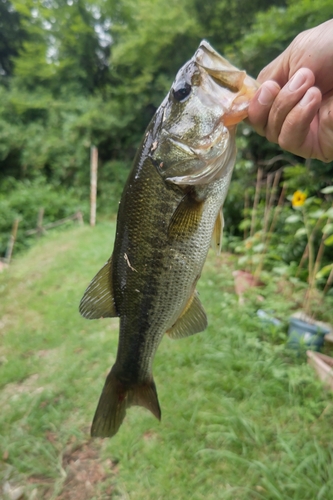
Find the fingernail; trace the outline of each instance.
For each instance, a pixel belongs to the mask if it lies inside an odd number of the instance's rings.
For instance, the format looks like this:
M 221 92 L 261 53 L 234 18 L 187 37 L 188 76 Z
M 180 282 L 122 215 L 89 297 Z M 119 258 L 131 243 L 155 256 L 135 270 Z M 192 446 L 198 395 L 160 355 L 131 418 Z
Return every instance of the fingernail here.
M 267 87 L 263 85 L 260 91 L 258 98 L 258 102 L 262 105 L 267 106 L 272 104 L 274 100 L 274 96 Z
M 288 86 L 290 91 L 293 92 L 299 89 L 304 83 L 306 79 L 305 75 L 304 74 L 300 69 L 299 71 L 295 73 L 295 74 L 290 81 Z
M 312 92 L 310 91 L 308 91 L 312 89 L 309 89 L 300 101 L 299 104 L 301 107 L 305 107 L 309 105 L 313 98 Z

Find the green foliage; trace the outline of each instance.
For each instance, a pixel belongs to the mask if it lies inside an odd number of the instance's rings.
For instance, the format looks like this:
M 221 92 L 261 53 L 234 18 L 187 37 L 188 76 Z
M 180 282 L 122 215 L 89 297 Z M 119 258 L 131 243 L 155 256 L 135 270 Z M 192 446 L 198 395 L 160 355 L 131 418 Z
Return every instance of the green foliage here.
M 44 207 L 44 223 L 46 224 L 70 216 L 80 210 L 87 214 L 87 206 L 79 198 L 78 194 L 73 188 L 67 189 L 62 187 L 54 188 L 44 180 L 40 178 L 30 181 L 17 181 L 13 178 L 8 178 L 5 183 L 1 186 L 0 197 L 0 255 L 5 255 L 6 250 L 13 223 L 17 218 L 19 221 L 19 229 L 15 246 L 15 253 L 30 245 L 36 236 L 29 237 L 25 234 L 27 230 L 34 229 L 37 225 L 38 211 Z
M 238 265 L 259 277 L 263 271 L 283 276 L 295 283 L 300 281 L 308 284 L 307 302 L 301 305 L 311 313 L 312 306 L 317 307 L 316 300 L 310 300 L 311 295 L 316 295 L 316 287 L 328 293 L 333 281 L 333 236 L 332 186 L 321 187 L 324 178 L 317 178 L 316 173 L 310 169 L 309 162 L 304 164 L 286 165 L 276 173 L 266 174 L 262 168 L 257 178 L 256 186 L 245 189 L 243 217 L 238 227 L 243 237 L 228 240 L 229 248 L 240 255 Z
M 98 207 L 100 211 L 116 210 L 122 187 L 146 127 L 168 90 L 178 70 L 193 54 L 200 40 L 205 37 L 220 51 L 254 75 L 286 46 L 298 32 L 331 17 L 331 0 L 276 0 L 269 2 L 262 0 L 238 0 L 232 3 L 222 0 L 203 3 L 195 0 L 51 0 L 0 0 L 0 191 L 7 177 L 32 182 L 46 179 L 52 190 L 73 188 L 77 199 L 87 199 L 89 191 L 89 167 L 90 145 L 96 145 L 99 151 Z M 230 241 L 241 237 L 245 191 L 251 204 L 254 193 L 256 172 L 259 165 L 280 153 L 279 147 L 256 135 L 246 124 L 239 128 L 237 165 L 225 207 L 225 219 Z M 316 192 L 332 182 L 332 165 L 313 161 L 295 189 L 311 184 Z M 276 252 L 289 260 L 294 258 L 295 249 L 288 244 L 282 249 L 278 238 Z M 285 159 L 265 167 L 265 175 L 282 166 Z M 285 155 L 286 161 L 296 163 L 292 155 Z M 284 176 L 288 181 L 289 171 L 285 168 Z M 12 223 L 6 215 L 7 227 Z M 278 222 L 279 237 L 281 229 Z
M 92 92 L 101 85 L 107 68 L 108 46 L 104 44 L 101 38 L 104 32 L 104 25 L 105 19 L 96 2 L 77 0 L 69 2 L 65 0 L 53 0 L 45 2 L 44 0 L 13 0 L 14 7 L 21 16 L 21 24 L 27 34 L 27 38 L 23 43 L 19 56 L 15 62 L 15 73 L 20 83 L 31 91 L 37 86 L 46 86 L 56 93 L 62 89 L 63 85 L 73 84 L 79 92 Z
M 242 39 L 238 42 L 236 54 L 240 63 L 244 66 L 249 73 L 255 75 L 267 64 L 280 54 L 287 46 L 300 32 L 315 26 L 332 18 L 332 4 L 330 0 L 287 0 L 286 6 L 273 5 L 266 12 L 262 11 L 258 12 L 255 21 L 249 30 Z
M 8 30 L 3 33 L 14 74 L 7 89 L 1 87 L 0 156 L 0 179 L 9 176 L 32 179 L 41 174 L 52 183 L 87 187 L 88 182 L 87 169 L 90 143 L 98 146 L 100 164 L 117 161 L 131 162 L 144 131 L 153 113 L 164 97 L 178 69 L 194 52 L 201 38 L 210 37 L 220 50 L 237 40 L 251 24 L 256 12 L 267 7 L 262 0 L 250 3 L 243 0 L 232 6 L 223 1 L 203 5 L 193 0 L 144 0 L 100 1 L 67 0 L 13 0 L 12 5 L 5 1 L 0 6 L 16 24 L 19 37 L 14 38 Z M 246 23 L 238 14 L 239 10 L 247 10 Z M 284 4 L 283 0 L 276 0 L 277 5 Z
M 109 215 L 117 212 L 119 203 L 125 182 L 128 176 L 130 168 L 130 163 L 123 161 L 115 160 L 113 161 L 104 163 L 103 168 L 99 173 L 98 205 L 102 207 L 102 211 Z
M 287 0 L 275 0 L 268 2 L 265 0 L 255 0 L 251 1 L 245 0 L 236 0 L 232 2 L 225 0 L 214 0 L 207 2 L 203 2 L 199 0 L 195 0 L 194 4 L 196 9 L 198 19 L 205 31 L 204 36 L 212 42 L 216 48 L 224 52 L 227 45 L 230 49 L 238 44 L 239 40 L 243 38 L 251 27 L 258 12 L 264 12 L 272 6 L 285 7 Z
M 20 21 L 20 15 L 12 7 L 10 0 L 1 0 L 0 3 L 0 82 L 4 84 L 10 75 L 11 77 L 13 70 L 13 57 L 17 56 L 20 49 L 25 38 L 25 33 Z

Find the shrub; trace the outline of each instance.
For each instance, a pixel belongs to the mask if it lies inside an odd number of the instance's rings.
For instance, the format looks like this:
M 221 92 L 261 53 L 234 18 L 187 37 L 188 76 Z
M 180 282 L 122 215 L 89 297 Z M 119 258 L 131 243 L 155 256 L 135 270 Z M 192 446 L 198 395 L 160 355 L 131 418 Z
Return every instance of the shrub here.
M 87 215 L 87 202 L 80 201 L 80 194 L 72 188 L 65 189 L 61 186 L 54 186 L 46 183 L 43 178 L 39 178 L 32 181 L 18 181 L 13 178 L 9 178 L 1 184 L 0 197 L 0 255 L 4 257 L 14 219 L 19 219 L 19 228 L 15 247 L 15 251 L 19 251 L 29 246 L 33 240 L 31 236 L 26 235 L 26 231 L 36 227 L 39 210 L 44 208 L 44 223 L 52 222 L 69 216 L 80 210 Z

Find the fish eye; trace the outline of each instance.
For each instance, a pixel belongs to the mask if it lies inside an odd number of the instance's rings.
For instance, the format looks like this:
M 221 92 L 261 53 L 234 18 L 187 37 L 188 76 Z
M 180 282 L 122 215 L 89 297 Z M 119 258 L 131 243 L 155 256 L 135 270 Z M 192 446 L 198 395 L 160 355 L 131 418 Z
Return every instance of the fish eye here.
M 173 95 L 176 100 L 180 102 L 184 101 L 189 95 L 191 93 L 192 87 L 187 83 L 182 83 L 180 87 L 177 89 L 173 89 Z

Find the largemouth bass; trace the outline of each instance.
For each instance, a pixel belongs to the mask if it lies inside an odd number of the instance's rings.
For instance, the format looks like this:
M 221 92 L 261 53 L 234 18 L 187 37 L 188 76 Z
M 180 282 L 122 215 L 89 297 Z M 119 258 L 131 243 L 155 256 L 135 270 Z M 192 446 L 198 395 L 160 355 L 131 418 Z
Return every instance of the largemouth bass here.
M 214 248 L 220 247 L 223 224 L 221 209 L 228 191 L 236 154 L 235 138 L 236 124 L 247 116 L 248 103 L 258 86 L 254 80 L 233 66 L 215 51 L 207 42 L 203 41 L 191 60 L 180 69 L 168 94 L 158 109 L 147 129 L 122 195 L 118 213 L 116 235 L 113 254 L 89 285 L 80 303 L 80 314 L 89 319 L 120 316 L 119 342 L 116 361 L 106 380 L 93 421 L 91 431 L 92 436 L 111 437 L 118 431 L 128 407 L 136 404 L 148 409 L 160 420 L 161 412 L 152 372 L 154 355 L 165 333 L 174 339 L 188 336 L 204 330 L 207 325 L 207 317 L 195 289 L 212 240 Z

